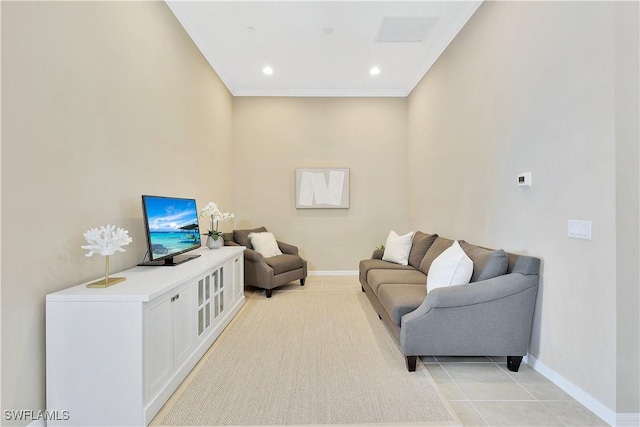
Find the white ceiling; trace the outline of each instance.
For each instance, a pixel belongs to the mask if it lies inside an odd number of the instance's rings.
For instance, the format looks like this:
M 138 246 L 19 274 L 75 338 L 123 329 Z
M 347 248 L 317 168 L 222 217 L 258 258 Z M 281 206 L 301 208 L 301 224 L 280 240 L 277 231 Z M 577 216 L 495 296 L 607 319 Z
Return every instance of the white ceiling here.
M 482 1 L 229 1 L 173 1 L 167 0 L 167 4 L 208 61 L 234 96 L 407 96 L 477 9 Z M 373 77 L 368 71 L 376 65 L 381 73 Z M 273 75 L 265 75 L 262 71 L 267 65 L 273 69 Z M 384 41 L 380 40 L 413 40 L 409 41 Z

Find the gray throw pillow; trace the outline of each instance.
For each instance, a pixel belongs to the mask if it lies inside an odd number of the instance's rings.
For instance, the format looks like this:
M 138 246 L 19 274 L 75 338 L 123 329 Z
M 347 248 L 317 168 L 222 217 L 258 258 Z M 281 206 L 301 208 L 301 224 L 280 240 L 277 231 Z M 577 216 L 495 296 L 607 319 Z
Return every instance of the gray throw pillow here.
M 452 240 L 440 237 L 437 237 L 431 246 L 430 246 L 420 264 L 419 270 L 423 273 L 428 275 L 429 269 L 434 259 L 436 258 L 453 244 L 454 240 Z M 464 241 L 459 241 L 460 244 Z
M 253 229 L 233 230 L 234 239 L 239 245 L 247 247 L 249 249 L 253 249 L 249 235 L 252 233 L 267 232 L 267 230 L 264 226 L 257 228 Z
M 508 258 L 506 253 L 503 249 L 493 250 L 481 247 L 464 242 L 460 245 L 473 262 L 474 266 L 471 282 L 476 282 L 486 280 L 506 274 L 508 267 Z
M 437 234 L 427 234 L 420 231 L 416 231 L 414 235 L 408 261 L 408 264 L 418 270 L 423 259 L 427 251 L 431 246 L 438 236 Z

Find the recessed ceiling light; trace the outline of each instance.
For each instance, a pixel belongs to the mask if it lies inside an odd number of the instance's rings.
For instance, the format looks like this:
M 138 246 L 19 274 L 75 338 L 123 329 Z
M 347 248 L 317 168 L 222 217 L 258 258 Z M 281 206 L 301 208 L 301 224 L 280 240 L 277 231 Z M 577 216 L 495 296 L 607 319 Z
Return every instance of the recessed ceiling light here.
M 372 75 L 376 75 L 380 74 L 381 70 L 377 67 L 374 67 L 370 69 L 369 73 Z
M 273 73 L 273 69 L 271 67 L 267 66 L 263 68 L 262 72 L 267 75 L 272 75 Z
M 255 27 L 249 26 L 250 27 L 246 27 L 246 30 L 250 33 L 254 33 L 255 31 Z

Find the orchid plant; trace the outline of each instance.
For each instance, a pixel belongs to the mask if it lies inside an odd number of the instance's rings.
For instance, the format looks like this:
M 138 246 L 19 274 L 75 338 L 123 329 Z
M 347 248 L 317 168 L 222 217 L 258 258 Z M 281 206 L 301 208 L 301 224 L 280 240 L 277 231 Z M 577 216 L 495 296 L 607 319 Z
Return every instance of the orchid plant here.
M 218 230 L 218 222 L 223 221 L 230 222 L 234 220 L 234 214 L 229 212 L 221 212 L 218 207 L 216 203 L 210 202 L 201 210 L 200 215 L 202 217 L 208 217 L 210 220 L 210 228 L 207 233 L 203 234 L 213 238 L 213 240 L 216 240 L 224 234 Z

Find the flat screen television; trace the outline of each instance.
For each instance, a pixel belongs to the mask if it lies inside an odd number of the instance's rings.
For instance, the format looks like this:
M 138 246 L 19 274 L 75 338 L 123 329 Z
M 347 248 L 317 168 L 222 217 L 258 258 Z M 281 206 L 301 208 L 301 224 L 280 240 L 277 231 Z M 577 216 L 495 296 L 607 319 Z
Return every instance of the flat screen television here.
M 174 266 L 198 257 L 199 255 L 193 255 L 177 258 L 175 257 L 201 247 L 201 241 L 196 203 L 195 199 L 158 196 L 142 195 L 142 207 L 148 248 L 149 262 L 144 262 L 139 265 L 154 266 Z

